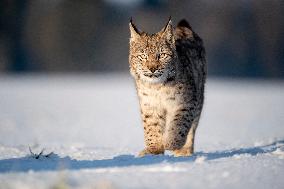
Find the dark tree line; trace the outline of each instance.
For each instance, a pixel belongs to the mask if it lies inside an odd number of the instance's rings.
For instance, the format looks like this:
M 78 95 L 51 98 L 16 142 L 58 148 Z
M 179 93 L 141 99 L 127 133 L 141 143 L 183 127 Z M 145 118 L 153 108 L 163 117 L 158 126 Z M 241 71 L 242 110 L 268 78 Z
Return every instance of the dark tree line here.
M 129 36 L 128 25 L 129 18 L 132 17 L 137 25 L 144 30 L 151 32 L 156 32 L 164 25 L 170 15 L 175 23 L 182 18 L 188 19 L 193 27 L 204 40 L 206 48 L 210 75 L 222 76 L 267 77 L 284 77 L 284 2 L 259 0 L 249 1 L 227 1 L 223 0 L 217 1 L 193 1 L 181 0 L 177 1 L 155 0 L 146 0 L 131 4 L 114 4 L 109 1 L 97 0 L 71 0 L 49 1 L 25 0 L 0 0 L 0 71 L 5 72 L 34 71 L 60 72 L 71 71 L 126 71 L 128 67 L 128 40 Z

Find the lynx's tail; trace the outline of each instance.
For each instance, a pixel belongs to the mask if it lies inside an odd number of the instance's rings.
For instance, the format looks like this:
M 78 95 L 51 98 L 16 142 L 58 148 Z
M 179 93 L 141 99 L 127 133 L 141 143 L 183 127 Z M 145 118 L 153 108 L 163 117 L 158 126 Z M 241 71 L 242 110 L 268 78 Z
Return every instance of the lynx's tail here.
M 175 38 L 176 40 L 181 39 L 186 39 L 193 38 L 193 32 L 191 27 L 189 23 L 184 19 L 182 19 L 178 24 L 175 30 Z
M 192 30 L 192 29 L 189 23 L 184 19 L 180 20 L 180 21 L 177 26 L 178 27 L 185 27 L 191 30 Z

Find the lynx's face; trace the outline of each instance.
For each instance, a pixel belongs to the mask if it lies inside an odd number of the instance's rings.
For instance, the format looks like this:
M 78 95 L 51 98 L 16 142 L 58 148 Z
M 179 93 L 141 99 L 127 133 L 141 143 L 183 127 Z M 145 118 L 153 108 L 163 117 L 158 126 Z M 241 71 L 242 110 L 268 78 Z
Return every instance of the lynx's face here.
M 172 28 L 170 20 L 166 27 L 161 31 L 157 33 L 152 35 L 142 32 L 138 32 L 137 28 L 131 23 L 130 24 L 131 37 L 130 40 L 130 53 L 129 57 L 130 69 L 133 76 L 137 79 L 141 79 L 147 82 L 154 83 L 159 83 L 164 81 L 172 75 L 175 69 L 175 65 L 174 64 L 176 56 L 174 38 Z

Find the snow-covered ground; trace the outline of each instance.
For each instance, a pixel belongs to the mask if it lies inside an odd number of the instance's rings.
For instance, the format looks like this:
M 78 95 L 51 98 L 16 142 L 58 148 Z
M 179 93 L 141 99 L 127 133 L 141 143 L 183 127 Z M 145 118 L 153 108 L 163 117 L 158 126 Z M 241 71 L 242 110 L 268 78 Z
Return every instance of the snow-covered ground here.
M 204 110 L 197 133 L 196 142 L 196 154 L 188 158 L 175 158 L 169 153 L 163 156 L 150 156 L 138 159 L 136 155 L 143 147 L 143 132 L 140 121 L 138 103 L 133 82 L 128 74 L 122 75 L 109 74 L 99 75 L 54 75 L 0 76 L 0 188 L 105 188 L 123 189 L 128 188 L 177 188 L 182 189 L 203 188 L 253 188 L 262 189 L 284 188 L 284 81 L 269 81 L 229 80 L 209 79 L 206 88 L 206 98 Z M 30 157 L 29 145 L 34 153 L 38 153 L 45 147 L 44 155 L 53 152 L 51 156 L 37 159 Z

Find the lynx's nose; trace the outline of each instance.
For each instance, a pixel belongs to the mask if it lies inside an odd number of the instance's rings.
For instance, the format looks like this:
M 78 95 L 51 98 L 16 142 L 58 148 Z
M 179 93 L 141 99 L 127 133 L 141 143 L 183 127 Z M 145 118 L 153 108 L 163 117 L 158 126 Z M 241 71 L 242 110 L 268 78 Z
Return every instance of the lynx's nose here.
M 149 69 L 153 74 L 156 70 L 156 67 L 150 67 Z

